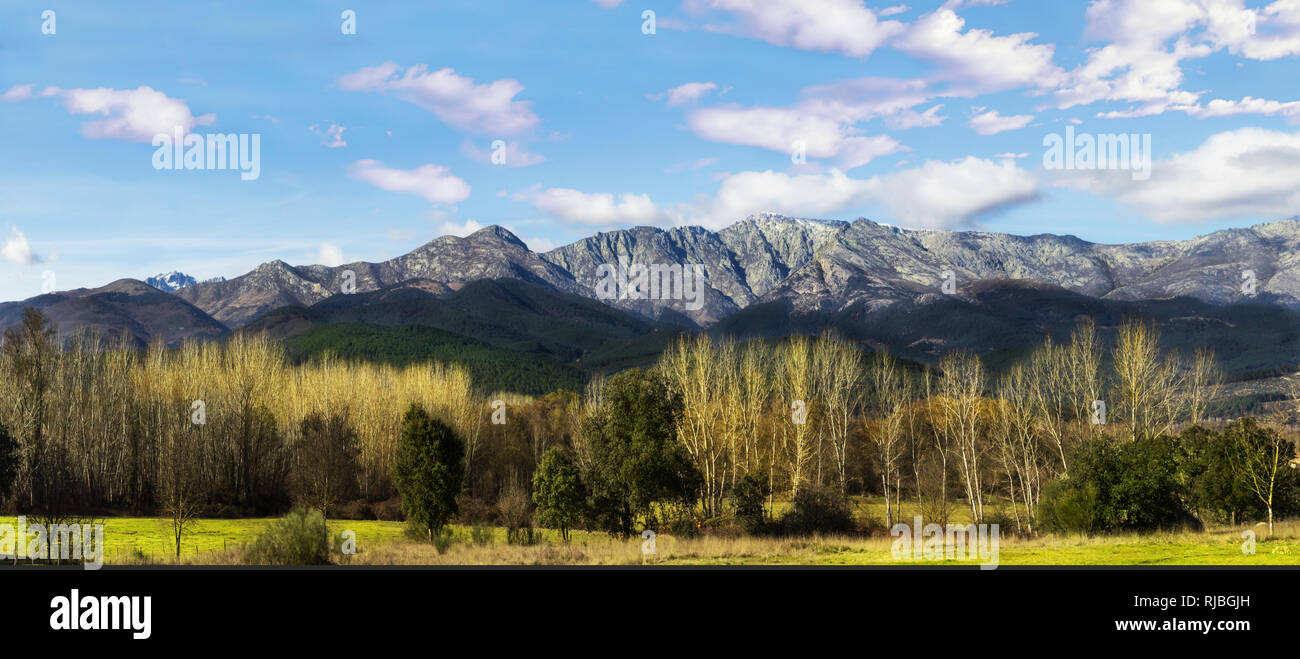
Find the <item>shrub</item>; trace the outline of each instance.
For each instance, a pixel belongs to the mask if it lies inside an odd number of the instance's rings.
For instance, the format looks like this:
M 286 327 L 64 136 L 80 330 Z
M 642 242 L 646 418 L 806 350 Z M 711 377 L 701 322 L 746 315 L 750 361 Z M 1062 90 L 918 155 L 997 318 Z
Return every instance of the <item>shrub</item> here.
M 299 508 L 293 510 L 284 517 L 272 523 L 268 529 L 259 535 L 243 554 L 245 562 L 258 565 L 329 565 L 329 538 L 324 517 L 319 511 Z
M 400 497 L 395 497 L 387 500 L 376 502 L 370 504 L 370 510 L 374 519 L 382 521 L 404 521 L 405 517 L 402 511 L 401 501 Z
M 337 513 L 339 518 L 349 520 L 370 520 L 375 519 L 375 515 L 370 506 L 364 499 L 357 499 L 349 502 L 340 507 Z
M 1077 533 L 1091 535 L 1098 530 L 1099 524 L 1097 508 L 1097 489 L 1091 485 L 1072 486 L 1064 481 L 1053 481 L 1045 486 L 1041 496 L 1038 512 L 1040 524 L 1044 530 L 1060 533 Z
M 527 493 L 519 485 L 511 485 L 503 492 L 498 501 L 498 517 L 507 530 L 507 543 L 512 544 L 532 545 L 535 541 L 533 531 L 533 514 Z
M 477 546 L 482 547 L 491 544 L 493 533 L 492 527 L 484 525 L 475 525 L 470 528 L 470 541 Z
M 792 509 L 781 519 L 781 526 L 784 533 L 794 535 L 849 533 L 855 529 L 852 515 L 846 501 L 838 494 L 828 490 L 809 488 L 799 492 L 794 501 Z
M 1070 455 L 1070 477 L 1045 486 L 1040 507 L 1040 516 L 1047 530 L 1087 533 L 1102 532 L 1142 531 L 1185 526 L 1195 527 L 1200 525 L 1185 507 L 1181 498 L 1175 446 L 1168 437 L 1152 437 L 1119 444 L 1105 437 L 1081 443 Z
M 760 473 L 750 473 L 741 478 L 732 488 L 732 498 L 735 509 L 735 521 L 745 533 L 754 534 L 762 532 L 765 522 L 765 500 L 770 494 L 770 489 L 766 480 Z

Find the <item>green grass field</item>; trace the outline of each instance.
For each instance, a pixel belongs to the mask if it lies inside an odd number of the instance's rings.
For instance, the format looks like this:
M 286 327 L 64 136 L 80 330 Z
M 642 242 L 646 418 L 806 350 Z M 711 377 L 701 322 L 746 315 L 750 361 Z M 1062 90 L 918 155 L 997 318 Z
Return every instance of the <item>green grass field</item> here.
M 1270 538 L 1265 525 L 1213 528 L 1203 532 L 1182 532 L 1089 537 L 1045 535 L 1031 538 L 1014 537 L 1012 529 L 1001 529 L 998 565 L 1300 565 L 1300 521 L 1280 522 Z M 465 565 L 510 564 L 640 564 L 648 561 L 641 555 L 641 537 L 623 540 L 601 533 L 574 531 L 569 543 L 563 543 L 555 530 L 538 530 L 539 542 L 530 546 L 507 545 L 505 528 L 491 528 L 488 536 L 476 539 L 469 527 L 453 526 L 454 545 L 445 553 L 438 553 L 430 544 L 409 539 L 403 522 L 332 520 L 329 524 L 333 536 L 346 530 L 355 531 L 358 553 L 340 561 L 354 564 Z M 895 560 L 890 552 L 894 540 L 889 535 L 800 538 L 778 538 L 712 534 L 680 539 L 663 533 L 657 537 L 657 555 L 650 561 L 658 564 L 777 565 L 912 565 L 979 564 L 978 560 L 955 561 Z M 98 520 L 104 522 L 105 565 L 177 563 L 168 520 L 161 518 L 115 517 Z M 180 564 L 239 564 L 242 547 L 256 538 L 272 520 L 262 519 L 201 519 L 184 536 Z M 856 515 L 884 520 L 882 500 L 855 500 Z M 1244 553 L 1242 532 L 1250 527 L 1256 535 L 1255 554 Z M 959 524 L 969 520 L 969 513 L 957 503 L 952 510 L 951 523 Z M 903 521 L 911 523 L 912 508 L 903 505 Z M 16 524 L 15 517 L 0 517 L 0 523 Z

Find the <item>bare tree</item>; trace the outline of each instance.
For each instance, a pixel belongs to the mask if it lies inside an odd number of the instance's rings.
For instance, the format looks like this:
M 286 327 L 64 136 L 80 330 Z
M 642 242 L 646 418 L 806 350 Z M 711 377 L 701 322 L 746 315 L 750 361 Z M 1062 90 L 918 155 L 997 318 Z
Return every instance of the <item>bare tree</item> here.
M 829 439 L 835 463 L 838 487 L 841 497 L 847 497 L 847 475 L 850 429 L 861 393 L 862 357 L 857 347 L 829 331 L 821 336 L 817 343 L 816 352 L 817 376 L 820 382 L 821 397 L 825 408 L 823 425 Z
M 1177 411 L 1178 400 L 1177 393 L 1179 381 L 1177 364 L 1173 357 L 1162 359 L 1159 344 L 1160 335 L 1154 324 L 1135 317 L 1129 317 L 1121 325 L 1118 332 L 1118 340 L 1113 359 L 1121 414 L 1128 420 L 1132 439 L 1156 435 L 1167 432 L 1172 428 Z
M 1190 424 L 1199 425 L 1203 420 L 1205 412 L 1209 402 L 1213 398 L 1221 379 L 1221 373 L 1215 355 L 1214 349 L 1209 347 L 1199 347 L 1195 350 L 1190 372 L 1187 378 L 1187 404 Z
M 942 428 L 951 439 L 949 447 L 957 456 L 973 521 L 979 524 L 983 519 L 983 505 L 980 462 L 986 450 L 980 426 L 982 392 L 985 385 L 985 376 L 982 363 L 978 357 L 964 351 L 957 351 L 946 355 L 941 359 L 940 367 L 943 372 L 939 402 L 943 413 Z
M 790 476 L 791 496 L 796 498 L 805 483 L 806 473 L 813 456 L 813 450 L 810 424 L 813 420 L 809 410 L 813 394 L 813 363 L 811 341 L 807 336 L 791 336 L 781 351 L 781 398 L 784 402 L 784 408 L 787 421 L 781 424 L 785 457 Z
M 886 505 L 886 525 L 893 526 L 895 514 L 891 508 L 891 486 L 893 490 L 892 502 L 897 508 L 901 500 L 901 483 L 900 464 L 908 414 L 909 393 L 905 377 L 895 358 L 883 352 L 871 361 L 869 372 L 871 391 L 869 413 L 863 416 L 868 435 L 875 445 L 879 462 L 882 491 Z
M 1271 536 L 1274 529 L 1274 500 L 1277 483 L 1294 455 L 1293 445 L 1272 429 L 1256 425 L 1252 422 L 1236 430 L 1237 449 L 1234 467 L 1245 485 L 1265 506 L 1267 511 L 1269 532 Z

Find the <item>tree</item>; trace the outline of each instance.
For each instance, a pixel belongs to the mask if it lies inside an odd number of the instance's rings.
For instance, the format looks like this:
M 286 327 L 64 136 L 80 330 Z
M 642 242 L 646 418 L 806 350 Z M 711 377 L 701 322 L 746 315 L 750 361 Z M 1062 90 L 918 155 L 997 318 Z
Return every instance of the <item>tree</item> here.
M 606 531 L 627 537 L 634 533 L 637 518 L 651 516 L 654 504 L 673 504 L 684 508 L 695 505 L 702 479 L 685 450 L 676 440 L 682 401 L 660 373 L 633 368 L 607 379 L 599 407 L 583 423 L 582 434 L 591 454 L 591 467 L 586 477 L 591 493 L 594 522 Z
M 18 444 L 11 437 L 6 427 L 0 423 L 0 505 L 12 493 L 19 466 Z
M 402 499 L 403 510 L 408 518 L 427 532 L 431 543 L 458 511 L 457 498 L 460 492 L 464 475 L 465 446 L 463 441 L 445 422 L 431 416 L 420 404 L 412 403 L 404 416 L 394 463 L 394 480 Z
M 333 414 L 327 417 L 314 412 L 300 422 L 300 436 L 294 446 L 294 482 L 295 496 L 302 504 L 320 511 L 327 521 L 333 508 L 357 493 L 359 473 L 357 435 L 344 414 Z
M 533 500 L 536 506 L 539 523 L 545 527 L 558 529 L 565 543 L 569 540 L 569 532 L 583 517 L 587 495 L 580 471 L 570 456 L 560 447 L 552 447 L 543 456 L 540 464 L 533 477 Z
M 200 508 L 201 493 L 198 464 L 195 457 L 204 440 L 211 440 L 203 435 L 204 426 L 189 423 L 189 406 L 179 399 L 165 405 L 160 405 L 162 414 L 158 419 L 154 429 L 159 434 L 158 453 L 157 497 L 161 512 L 166 516 L 175 548 L 175 556 L 179 561 L 184 534 L 196 524 Z
M 807 468 L 813 457 L 814 449 L 810 440 L 811 424 L 815 417 L 809 413 L 814 391 L 813 355 L 810 338 L 801 335 L 790 337 L 779 354 L 778 377 L 784 386 L 777 389 L 783 394 L 785 421 L 781 424 L 783 441 L 791 483 L 791 497 L 795 498 L 804 484 Z
M 825 405 L 824 428 L 829 437 L 835 462 L 839 496 L 847 498 L 849 435 L 860 394 L 863 362 L 861 353 L 856 346 L 828 330 L 819 338 L 814 356 L 822 399 Z M 891 438 L 896 438 L 898 433 L 892 433 Z
M 950 450 L 955 448 L 958 458 L 972 520 L 977 523 L 983 522 L 983 506 L 981 476 L 981 461 L 987 448 L 980 426 L 981 398 L 985 383 L 985 375 L 980 358 L 965 351 L 957 351 L 946 355 L 941 359 L 940 368 L 943 372 L 940 389 L 939 405 L 942 412 L 942 428 L 951 439 L 949 443 Z
M 1246 486 L 1266 508 L 1270 536 L 1274 528 L 1274 510 L 1280 482 L 1287 477 L 1288 465 L 1296 452 L 1292 443 L 1279 435 L 1275 430 L 1259 425 L 1254 419 L 1246 418 L 1231 424 L 1224 431 L 1240 449 L 1235 455 L 1236 472 Z
M 1177 454 L 1173 440 L 1165 436 L 1145 437 L 1119 444 L 1102 435 L 1077 445 L 1070 455 L 1070 476 L 1045 486 L 1039 508 L 1039 516 L 1043 525 L 1050 530 L 1064 532 L 1093 532 L 1145 531 L 1197 523 L 1184 505 L 1177 470 Z
M 55 327 L 43 313 L 32 307 L 25 307 L 20 324 L 5 329 L 0 347 L 0 355 L 4 360 L 13 408 L 11 419 L 19 447 L 18 494 L 26 499 L 22 504 L 39 515 L 52 515 L 61 502 L 62 494 L 57 485 L 62 481 L 56 452 L 44 440 L 47 400 L 58 351 L 54 343 Z
M 887 353 L 882 353 L 870 362 L 869 378 L 872 389 L 870 411 L 877 417 L 873 422 L 868 416 L 864 416 L 869 436 L 877 448 L 882 490 L 886 505 L 886 525 L 893 527 L 895 512 L 891 507 L 891 485 L 893 489 L 893 505 L 901 509 L 901 462 L 906 410 L 910 398 L 906 376 L 898 365 L 897 360 Z
M 1221 378 L 1221 373 L 1219 369 L 1213 348 L 1200 347 L 1195 350 L 1190 372 L 1187 378 L 1189 422 L 1193 425 L 1197 425 L 1202 421 L 1208 404 L 1213 396 Z
M 764 500 L 771 494 L 766 478 L 762 474 L 755 472 L 750 472 L 736 482 L 732 489 L 732 495 L 736 521 L 746 533 L 755 533 L 761 530 L 765 522 Z
M 1154 324 L 1130 316 L 1119 326 L 1117 347 L 1114 352 L 1114 369 L 1119 391 L 1122 415 L 1128 419 L 1132 439 L 1156 436 L 1169 431 L 1176 415 L 1175 393 L 1178 387 L 1176 362 L 1171 358 L 1162 360 L 1159 348 L 1160 335 Z

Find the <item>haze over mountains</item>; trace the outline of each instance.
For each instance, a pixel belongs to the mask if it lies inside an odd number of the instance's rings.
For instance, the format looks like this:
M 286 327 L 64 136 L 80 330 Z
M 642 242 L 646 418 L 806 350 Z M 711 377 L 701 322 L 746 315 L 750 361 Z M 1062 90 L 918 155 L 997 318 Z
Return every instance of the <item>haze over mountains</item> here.
M 989 232 L 908 230 L 859 219 L 853 222 L 800 219 L 761 213 L 716 232 L 697 227 L 661 228 L 643 227 L 600 233 L 544 253 L 534 252 L 508 230 L 492 225 L 466 237 L 442 236 L 408 253 L 380 263 L 356 262 L 333 267 L 269 262 L 230 280 L 196 282 L 176 272 L 149 283 L 173 291 L 166 294 L 135 280 L 121 280 L 99 289 L 60 292 L 0 305 L 0 326 L 16 323 L 23 306 L 43 308 L 65 333 L 82 326 L 129 334 L 142 343 L 161 335 L 172 345 L 188 337 L 208 338 L 247 326 L 287 338 L 329 323 L 420 324 L 472 337 L 479 330 L 503 339 L 497 345 L 574 362 L 599 346 L 579 346 L 612 326 L 624 327 L 622 338 L 674 328 L 743 336 L 779 336 L 833 326 L 867 344 L 923 358 L 962 344 L 980 351 L 1010 350 L 1016 342 L 1059 331 L 1081 314 L 1102 315 L 1139 311 L 1159 318 L 1193 317 L 1220 326 L 1265 317 L 1282 330 L 1300 314 L 1300 218 L 1214 232 L 1191 240 L 1109 245 L 1058 235 L 1019 236 Z M 703 304 L 694 310 L 683 300 L 598 300 L 599 267 L 621 263 L 703 265 L 706 283 Z M 557 341 L 547 334 L 563 316 L 557 308 L 579 317 L 582 341 Z M 473 289 L 494 299 L 490 306 L 457 293 L 478 281 L 522 282 L 494 289 Z M 1300 361 L 1283 336 L 1283 353 L 1261 361 Z M 1244 316 L 1231 305 L 1257 310 Z M 951 324 L 959 318 L 967 322 L 965 330 Z

